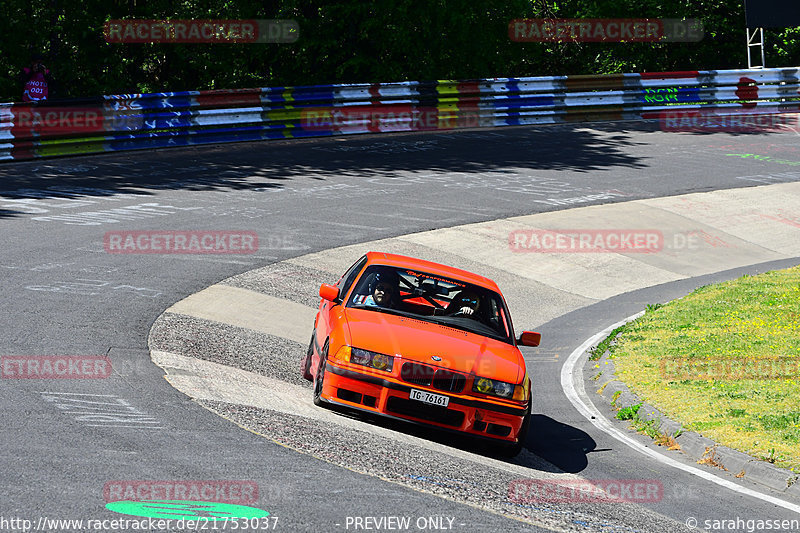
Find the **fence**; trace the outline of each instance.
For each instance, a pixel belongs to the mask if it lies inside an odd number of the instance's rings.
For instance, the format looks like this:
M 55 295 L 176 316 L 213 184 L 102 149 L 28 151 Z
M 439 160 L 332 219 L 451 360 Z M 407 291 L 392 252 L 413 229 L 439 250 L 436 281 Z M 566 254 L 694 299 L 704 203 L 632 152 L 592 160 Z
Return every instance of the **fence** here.
M 797 68 L 702 71 L 605 75 L 483 79 L 475 81 L 414 82 L 259 88 L 255 89 L 112 95 L 89 99 L 0 104 L 0 160 L 15 160 L 105 152 L 235 142 L 382 132 L 445 130 L 449 129 L 607 120 L 658 119 L 677 110 L 716 115 L 796 113 L 800 104 Z

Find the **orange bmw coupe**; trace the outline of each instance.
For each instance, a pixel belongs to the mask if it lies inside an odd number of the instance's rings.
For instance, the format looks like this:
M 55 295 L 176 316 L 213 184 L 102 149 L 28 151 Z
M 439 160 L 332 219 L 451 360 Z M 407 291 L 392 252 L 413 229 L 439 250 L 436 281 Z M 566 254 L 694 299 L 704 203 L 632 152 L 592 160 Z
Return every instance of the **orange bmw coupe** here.
M 323 284 L 319 292 L 321 299 L 308 352 L 301 365 L 304 377 L 314 383 L 313 398 L 316 405 L 335 404 L 348 408 L 490 439 L 499 455 L 514 456 L 521 451 L 529 427 L 531 412 L 531 381 L 518 345 L 539 346 L 540 333 L 525 331 L 516 339 L 508 309 L 497 285 L 486 277 L 432 262 L 394 254 L 369 252 L 353 264 L 335 285 Z

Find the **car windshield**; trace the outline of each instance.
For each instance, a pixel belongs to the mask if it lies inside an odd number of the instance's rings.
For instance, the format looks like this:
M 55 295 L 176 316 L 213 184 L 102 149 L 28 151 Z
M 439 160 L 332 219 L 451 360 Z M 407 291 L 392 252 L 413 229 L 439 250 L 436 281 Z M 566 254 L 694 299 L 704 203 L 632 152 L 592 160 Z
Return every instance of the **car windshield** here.
M 461 280 L 414 270 L 382 265 L 371 265 L 361 275 L 347 302 L 347 307 L 368 309 L 377 312 L 396 314 L 464 330 L 513 344 L 513 333 L 508 312 L 500 295 L 493 291 Z

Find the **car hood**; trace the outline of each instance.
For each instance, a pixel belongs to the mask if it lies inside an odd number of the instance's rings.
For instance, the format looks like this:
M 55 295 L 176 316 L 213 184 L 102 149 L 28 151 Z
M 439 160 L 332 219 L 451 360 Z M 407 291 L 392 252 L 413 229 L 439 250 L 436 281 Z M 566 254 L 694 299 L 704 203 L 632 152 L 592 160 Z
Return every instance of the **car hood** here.
M 520 383 L 524 374 L 524 358 L 515 346 L 477 334 L 417 319 L 364 309 L 349 308 L 345 311 L 351 345 L 355 347 L 395 356 L 400 356 L 403 361 L 414 361 L 459 372 L 492 378 L 511 383 Z M 440 357 L 442 361 L 434 361 L 433 356 Z

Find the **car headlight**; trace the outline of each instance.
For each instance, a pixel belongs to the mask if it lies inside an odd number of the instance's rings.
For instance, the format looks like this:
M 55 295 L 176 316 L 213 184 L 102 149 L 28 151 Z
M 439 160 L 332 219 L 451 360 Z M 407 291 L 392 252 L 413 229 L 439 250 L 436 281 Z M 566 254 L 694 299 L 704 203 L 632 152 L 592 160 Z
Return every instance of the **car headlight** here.
M 357 348 L 351 348 L 350 358 L 350 362 L 360 365 L 369 367 L 386 372 L 391 372 L 393 368 L 393 363 L 394 357 L 387 355 Z
M 473 386 L 473 392 L 498 396 L 504 398 L 511 399 L 514 395 L 515 386 L 513 384 L 481 377 L 476 377 Z

